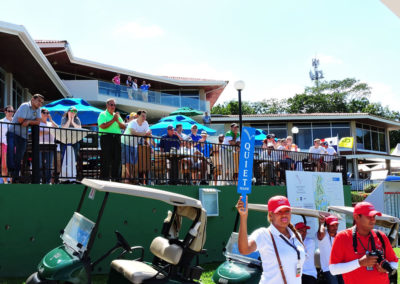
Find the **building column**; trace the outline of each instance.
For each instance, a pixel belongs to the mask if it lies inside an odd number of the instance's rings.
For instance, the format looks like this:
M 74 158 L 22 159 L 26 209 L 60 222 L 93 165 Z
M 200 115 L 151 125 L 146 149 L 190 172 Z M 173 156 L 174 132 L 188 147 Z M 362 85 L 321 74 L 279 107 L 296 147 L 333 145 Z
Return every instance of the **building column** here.
M 353 161 L 353 167 L 354 179 L 356 180 L 356 184 L 357 183 L 359 179 L 358 164 L 358 159 L 354 158 L 352 159 Z
M 391 160 L 389 159 L 385 159 L 386 164 L 386 168 L 388 171 L 388 175 L 391 175 Z
M 354 120 L 353 119 L 350 123 L 350 130 L 351 134 L 350 132 L 351 137 L 353 137 L 353 146 L 352 150 L 354 154 L 355 153 L 357 152 L 357 138 L 356 125 L 356 121 Z M 357 168 L 358 170 L 358 167 Z
M 12 105 L 13 103 L 13 98 L 12 94 L 13 88 L 13 74 L 11 73 L 5 73 L 5 88 L 4 103 L 4 107 L 8 105 Z
M 390 132 L 387 127 L 386 129 L 385 127 L 386 136 L 385 134 L 386 139 L 385 143 L 386 145 L 386 149 L 387 149 L 386 153 L 390 155 Z
M 287 130 L 288 136 L 292 136 L 293 137 L 292 129 L 293 127 L 293 122 L 288 122 L 287 125 Z

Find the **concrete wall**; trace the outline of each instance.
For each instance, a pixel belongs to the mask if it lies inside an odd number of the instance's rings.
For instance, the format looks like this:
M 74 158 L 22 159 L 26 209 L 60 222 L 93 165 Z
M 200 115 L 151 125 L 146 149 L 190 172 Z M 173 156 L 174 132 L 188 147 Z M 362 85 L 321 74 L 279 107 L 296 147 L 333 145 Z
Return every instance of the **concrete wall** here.
M 47 252 L 61 244 L 59 233 L 66 225 L 77 207 L 83 187 L 82 185 L 10 185 L 0 185 L 0 277 L 26 277 L 32 273 L 41 259 Z M 92 255 L 96 258 L 114 245 L 116 239 L 113 230 L 119 230 L 131 245 L 142 245 L 145 249 L 145 258 L 150 261 L 152 257 L 148 249 L 152 239 L 160 234 L 163 222 L 168 210 L 173 207 L 158 201 L 150 200 L 123 195 L 111 194 L 103 215 L 97 239 L 94 245 Z M 201 263 L 220 261 L 224 259 L 222 251 L 233 229 L 236 213 L 235 205 L 237 201 L 238 195 L 234 186 L 219 187 L 219 207 L 220 213 L 218 217 L 208 217 L 206 248 L 209 254 L 200 258 Z M 286 195 L 286 187 L 255 186 L 249 198 L 249 202 L 258 203 L 266 203 L 269 198 L 274 195 Z M 90 219 L 95 221 L 104 193 L 97 192 L 93 200 L 86 198 L 81 212 Z M 158 188 L 198 198 L 198 187 L 190 186 L 163 186 Z M 266 214 L 251 211 L 249 221 L 249 231 L 266 224 Z M 108 273 L 111 257 L 102 262 L 96 269 L 95 273 Z M 344 193 L 346 205 L 351 205 L 350 187 L 346 187 Z

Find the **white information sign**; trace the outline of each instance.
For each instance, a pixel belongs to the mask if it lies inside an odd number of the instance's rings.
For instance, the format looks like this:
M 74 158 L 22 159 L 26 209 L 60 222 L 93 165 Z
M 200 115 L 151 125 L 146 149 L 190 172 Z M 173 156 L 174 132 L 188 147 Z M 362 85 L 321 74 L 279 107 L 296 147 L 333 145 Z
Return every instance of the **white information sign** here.
M 332 205 L 339 206 L 344 206 L 343 183 L 341 173 L 314 172 L 298 171 L 286 171 L 287 193 L 291 206 L 305 208 L 327 211 L 327 207 Z M 311 227 L 308 233 L 309 236 L 315 236 L 318 225 L 318 220 L 315 218 L 307 217 L 307 225 Z M 301 216 L 292 215 L 292 224 L 303 221 Z M 339 231 L 345 229 L 345 217 L 339 223 Z

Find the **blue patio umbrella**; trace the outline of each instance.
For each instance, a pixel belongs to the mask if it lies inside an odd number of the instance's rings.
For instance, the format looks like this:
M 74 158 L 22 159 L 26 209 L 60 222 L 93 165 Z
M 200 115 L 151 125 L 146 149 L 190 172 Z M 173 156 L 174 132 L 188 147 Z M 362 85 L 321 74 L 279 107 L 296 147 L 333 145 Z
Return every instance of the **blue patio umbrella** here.
M 256 129 L 255 144 L 256 145 L 261 145 L 263 144 L 263 140 L 267 137 L 267 132 L 264 130 L 260 129 Z
M 43 107 L 48 109 L 54 121 L 60 125 L 63 114 L 73 105 L 78 111 L 78 116 L 83 126 L 84 125 L 97 124 L 97 119 L 99 115 L 103 110 L 97 108 L 92 106 L 86 101 L 82 99 L 74 98 L 64 98 L 66 99 L 61 99 L 48 104 Z
M 159 122 L 173 122 L 177 121 L 182 122 L 184 121 L 193 123 L 197 123 L 196 121 L 189 117 L 184 115 L 169 115 L 171 116 L 164 117 L 159 120 Z
M 152 130 L 152 134 L 156 136 L 161 136 L 167 133 L 167 128 L 169 125 L 173 125 L 175 129 L 177 124 L 182 124 L 183 132 L 183 133 L 188 134 L 190 134 L 192 125 L 196 124 L 198 128 L 198 134 L 202 133 L 201 132 L 201 131 L 205 131 L 209 134 L 215 134 L 216 132 L 215 130 L 206 126 L 200 124 L 194 121 L 192 123 L 187 121 L 160 121 L 160 122 L 151 126 L 150 129 Z

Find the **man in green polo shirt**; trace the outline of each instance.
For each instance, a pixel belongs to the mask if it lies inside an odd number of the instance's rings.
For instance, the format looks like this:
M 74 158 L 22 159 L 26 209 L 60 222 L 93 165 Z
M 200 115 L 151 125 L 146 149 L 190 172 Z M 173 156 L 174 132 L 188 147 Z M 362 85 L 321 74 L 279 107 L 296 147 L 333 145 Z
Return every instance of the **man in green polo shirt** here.
M 118 112 L 115 112 L 116 104 L 115 99 L 108 99 L 106 103 L 107 109 L 103 112 L 101 112 L 98 118 L 98 123 L 100 135 L 101 157 L 101 167 L 100 178 L 104 180 L 110 180 L 119 181 L 120 177 L 121 157 L 121 138 L 120 140 L 121 133 L 121 129 L 125 129 L 125 125 L 123 121 Z

